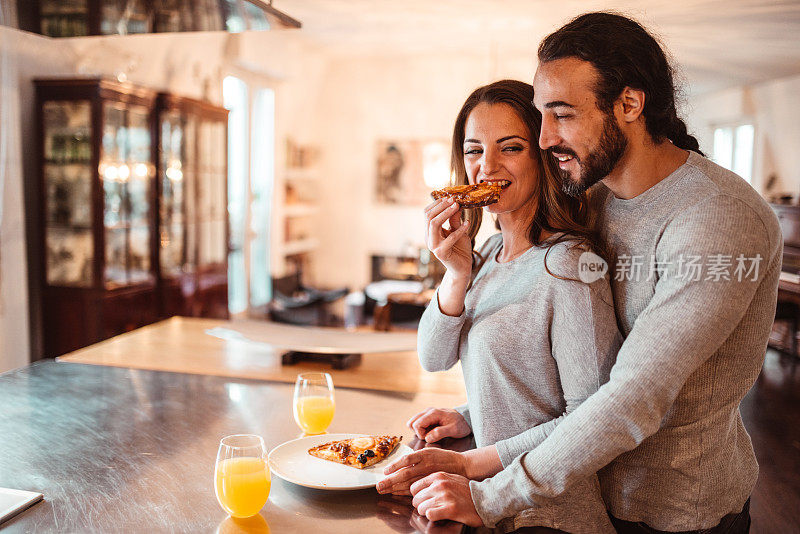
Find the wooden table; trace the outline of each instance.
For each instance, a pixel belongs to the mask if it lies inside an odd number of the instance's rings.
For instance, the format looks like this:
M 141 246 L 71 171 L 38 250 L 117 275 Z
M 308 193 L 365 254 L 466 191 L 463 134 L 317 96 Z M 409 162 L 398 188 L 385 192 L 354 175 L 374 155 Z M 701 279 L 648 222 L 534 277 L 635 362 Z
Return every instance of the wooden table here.
M 173 317 L 173 318 L 141 328 L 60 357 L 61 361 L 130 368 L 266 380 L 294 383 L 298 373 L 308 371 L 325 371 L 331 374 L 336 386 L 388 391 L 444 393 L 466 397 L 460 365 L 444 373 L 428 373 L 421 369 L 415 351 L 365 353 L 360 364 L 350 369 L 336 370 L 323 363 L 304 362 L 293 365 L 282 365 L 280 347 L 285 340 L 275 341 L 287 327 L 276 331 L 273 324 L 260 321 L 234 321 Z M 383 349 L 409 344 L 405 336 L 411 335 L 414 340 L 416 334 L 402 334 L 362 332 L 356 344 L 349 347 L 367 350 L 371 346 Z M 299 342 L 304 342 L 311 330 L 300 327 L 288 327 L 296 329 Z M 334 338 L 329 345 L 338 343 L 335 338 L 342 330 L 330 329 L 329 335 Z
M 294 532 L 333 533 L 414 532 L 425 527 L 409 504 L 378 495 L 374 489 L 346 492 L 311 490 L 273 478 L 269 501 L 249 526 L 233 522 L 217 504 L 212 484 L 215 459 L 220 438 L 235 433 L 261 434 L 268 449 L 299 436 L 291 411 L 292 386 L 288 384 L 59 362 L 48 360 L 0 375 L 0 486 L 42 492 L 45 500 L 4 524 L 2 533 L 43 532 Z M 462 395 L 394 393 L 337 388 L 336 413 L 330 432 L 402 433 L 407 444 L 413 435 L 404 423 L 410 415 L 430 405 L 450 407 L 463 401 Z M 449 524 L 460 532 L 460 524 Z

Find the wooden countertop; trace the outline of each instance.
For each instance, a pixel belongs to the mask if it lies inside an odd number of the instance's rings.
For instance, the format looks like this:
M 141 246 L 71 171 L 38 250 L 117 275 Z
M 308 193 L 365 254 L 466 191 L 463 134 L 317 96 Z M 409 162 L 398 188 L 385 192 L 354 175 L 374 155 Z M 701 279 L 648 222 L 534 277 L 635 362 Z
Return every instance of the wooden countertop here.
M 62 356 L 58 361 L 130 368 L 294 383 L 298 373 L 310 371 L 325 371 L 332 375 L 335 386 L 410 393 L 421 392 L 451 394 L 466 399 L 460 365 L 442 373 L 428 373 L 421 368 L 415 351 L 365 353 L 361 363 L 350 369 L 335 370 L 325 363 L 305 362 L 286 366 L 281 364 L 282 351 L 263 343 L 242 340 L 263 340 L 271 334 L 275 324 L 249 320 L 228 321 L 208 319 L 175 317 L 144 327 Z M 216 337 L 220 331 L 234 331 L 243 335 Z M 332 336 L 344 331 L 331 329 Z M 375 332 L 365 332 L 364 336 L 376 336 Z

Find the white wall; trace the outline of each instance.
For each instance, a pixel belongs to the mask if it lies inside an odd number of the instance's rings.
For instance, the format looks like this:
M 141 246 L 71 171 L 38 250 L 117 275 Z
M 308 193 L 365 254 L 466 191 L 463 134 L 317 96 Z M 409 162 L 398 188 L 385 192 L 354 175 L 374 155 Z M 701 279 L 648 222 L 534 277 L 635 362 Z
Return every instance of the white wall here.
M 512 78 L 531 81 L 534 71 L 533 56 L 517 56 L 499 63 L 486 55 L 423 56 L 343 58 L 332 60 L 322 81 L 320 104 L 317 114 L 319 136 L 316 141 L 322 149 L 322 171 L 321 194 L 324 199 L 319 230 L 322 245 L 315 258 L 315 281 L 326 286 L 348 285 L 351 289 L 360 288 L 370 281 L 369 255 L 374 253 L 399 254 L 409 245 L 424 246 L 424 202 L 416 206 L 393 206 L 376 204 L 374 200 L 376 165 L 376 140 L 410 140 L 441 139 L 449 142 L 455 118 L 463 102 L 473 89 L 497 79 Z
M 306 49 L 301 36 L 281 31 L 231 36 L 221 32 L 95 37 L 68 39 L 50 39 L 0 26 L 0 49 L 15 68 L 12 75 L 2 77 L 2 114 L 4 128 L 13 123 L 12 130 L 20 136 L 11 154 L 0 163 L 0 175 L 4 184 L 2 219 L 0 229 L 0 372 L 26 364 L 30 361 L 28 279 L 23 181 L 33 179 L 35 134 L 35 107 L 33 79 L 41 77 L 117 77 L 123 73 L 128 81 L 148 87 L 221 103 L 221 79 L 231 72 L 246 73 L 275 86 L 278 100 L 276 127 L 283 135 L 291 134 L 305 137 L 313 116 L 318 85 L 314 80 L 322 71 L 323 56 L 311 54 Z M 17 101 L 19 120 L 6 119 Z M 283 138 L 277 138 L 277 156 L 282 156 Z
M 2 219 L 0 223 L 0 372 L 27 364 L 30 358 L 27 250 L 23 190 L 23 179 L 34 179 L 28 171 L 34 168 L 33 140 L 35 125 L 33 120 L 34 92 L 30 79 L 42 76 L 56 76 L 69 71 L 69 55 L 54 41 L 5 27 L 0 27 L 0 49 L 6 62 L 1 81 L 3 85 L 1 107 L 3 144 L 10 149 L 0 164 L 0 181 L 3 185 L 2 203 Z
M 797 199 L 800 194 L 800 96 L 800 76 L 794 76 L 747 87 L 738 87 L 690 98 L 686 116 L 689 120 L 689 128 L 700 140 L 701 148 L 709 157 L 713 151 L 713 127 L 743 121 L 753 121 L 756 133 L 754 155 L 753 186 L 763 194 L 766 181 L 771 174 L 775 174 L 778 179 L 771 195 L 781 192 L 791 194 Z

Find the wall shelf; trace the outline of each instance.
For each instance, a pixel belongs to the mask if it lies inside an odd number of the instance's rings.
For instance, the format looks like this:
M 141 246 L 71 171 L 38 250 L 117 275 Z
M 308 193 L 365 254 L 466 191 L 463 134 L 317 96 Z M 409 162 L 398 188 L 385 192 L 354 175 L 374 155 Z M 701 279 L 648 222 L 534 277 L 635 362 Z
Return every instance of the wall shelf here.
M 317 248 L 319 243 L 316 239 L 310 238 L 292 241 L 288 241 L 284 243 L 283 252 L 284 256 L 299 254 L 310 252 Z
M 285 169 L 284 175 L 287 182 L 300 181 L 318 181 L 318 175 L 313 168 L 305 168 L 307 167 L 297 168 L 290 167 Z
M 284 210 L 285 215 L 288 217 L 299 217 L 315 215 L 319 212 L 319 207 L 315 205 L 307 203 L 296 203 L 294 204 L 286 204 Z

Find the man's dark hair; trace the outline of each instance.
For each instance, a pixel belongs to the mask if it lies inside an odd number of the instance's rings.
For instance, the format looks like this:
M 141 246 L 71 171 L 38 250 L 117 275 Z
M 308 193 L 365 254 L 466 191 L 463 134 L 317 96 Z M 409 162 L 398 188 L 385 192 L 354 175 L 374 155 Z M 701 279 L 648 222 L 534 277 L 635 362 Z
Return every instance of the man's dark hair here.
M 647 131 L 656 143 L 669 139 L 676 147 L 701 153 L 697 139 L 688 134 L 685 123 L 677 116 L 673 70 L 663 50 L 654 37 L 635 21 L 622 15 L 606 12 L 592 12 L 577 17 L 544 39 L 537 52 L 540 63 L 572 57 L 591 63 L 600 76 L 595 91 L 599 108 L 606 113 L 610 113 L 625 86 L 645 92 L 643 115 Z

